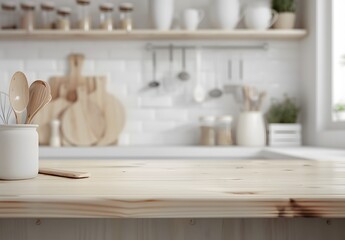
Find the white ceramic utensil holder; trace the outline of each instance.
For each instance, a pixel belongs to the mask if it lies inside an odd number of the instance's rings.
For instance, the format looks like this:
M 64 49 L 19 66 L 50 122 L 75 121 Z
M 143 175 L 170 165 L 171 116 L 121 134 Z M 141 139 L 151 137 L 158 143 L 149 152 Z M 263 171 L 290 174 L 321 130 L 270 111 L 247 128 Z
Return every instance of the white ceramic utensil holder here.
M 16 125 L 0 125 L 0 179 L 7 180 L 16 180 L 33 178 L 38 175 L 39 161 L 39 143 L 37 129 L 38 125 L 18 124 Z
M 239 116 L 237 127 L 237 145 L 241 146 L 256 147 L 261 147 L 266 145 L 266 130 L 265 123 L 262 112 L 256 111 L 249 111 L 247 112 L 242 112 Z

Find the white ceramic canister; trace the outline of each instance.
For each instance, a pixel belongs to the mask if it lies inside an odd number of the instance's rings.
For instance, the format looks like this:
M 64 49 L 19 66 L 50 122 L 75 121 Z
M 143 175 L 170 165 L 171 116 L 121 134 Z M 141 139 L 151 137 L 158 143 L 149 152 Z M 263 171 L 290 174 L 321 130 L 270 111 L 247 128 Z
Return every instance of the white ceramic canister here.
M 250 111 L 246 112 L 242 112 L 239 116 L 236 135 L 237 135 L 237 145 L 241 146 L 256 147 L 261 147 L 266 145 L 266 130 L 265 123 L 262 112 L 256 111 Z
M 158 30 L 170 30 L 172 25 L 174 14 L 174 0 L 150 0 L 149 4 L 151 19 L 153 27 Z
M 235 28 L 238 24 L 241 19 L 240 6 L 240 1 L 238 0 L 212 0 L 211 3 L 211 17 L 213 21 L 216 28 L 231 30 Z
M 0 125 L 0 179 L 7 180 L 16 180 L 33 178 L 38 175 L 39 163 L 39 142 L 37 130 L 38 125 L 20 124 L 15 125 Z

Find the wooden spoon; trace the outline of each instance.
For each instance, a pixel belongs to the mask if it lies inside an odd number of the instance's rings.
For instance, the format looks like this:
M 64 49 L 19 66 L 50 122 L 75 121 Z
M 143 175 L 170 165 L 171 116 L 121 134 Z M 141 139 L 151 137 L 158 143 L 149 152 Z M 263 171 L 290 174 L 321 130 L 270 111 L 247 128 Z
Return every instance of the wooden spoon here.
M 31 84 L 29 91 L 29 103 L 27 107 L 27 115 L 26 124 L 30 124 L 35 115 L 47 104 L 51 101 L 52 98 L 49 84 L 47 82 L 40 80 L 38 80 Z
M 22 120 L 22 115 L 23 113 L 26 109 L 29 102 L 29 89 L 27 79 L 23 72 L 16 72 L 13 76 L 11 80 L 9 92 L 9 95 L 11 106 L 15 114 L 17 124 L 20 124 Z

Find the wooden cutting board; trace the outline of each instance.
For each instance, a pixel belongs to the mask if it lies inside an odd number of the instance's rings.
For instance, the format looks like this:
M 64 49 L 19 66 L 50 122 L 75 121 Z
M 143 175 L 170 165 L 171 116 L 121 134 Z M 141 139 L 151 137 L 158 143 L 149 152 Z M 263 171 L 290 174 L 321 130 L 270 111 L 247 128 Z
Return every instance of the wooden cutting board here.
M 121 102 L 114 96 L 110 94 L 106 91 L 106 77 L 95 77 L 94 80 L 96 88 L 95 92 L 89 95 L 89 99 L 98 104 L 104 113 L 105 121 L 105 126 L 106 130 L 104 135 L 97 144 L 99 146 L 105 146 L 117 143 L 118 138 L 124 127 L 125 123 L 125 111 L 123 106 Z
M 55 119 L 59 119 L 64 111 L 69 107 L 72 103 L 66 100 L 65 97 L 67 93 L 67 89 L 66 85 L 62 85 L 61 84 L 59 93 L 60 97 L 54 100 L 48 104 L 40 111 L 36 115 L 33 120 L 33 123 L 38 124 L 39 124 L 38 132 L 39 136 L 39 143 L 42 145 L 49 145 L 50 138 L 51 132 L 50 122 Z
M 77 88 L 77 101 L 70 107 L 65 111 L 62 117 L 61 128 L 63 137 L 70 143 L 77 146 L 90 146 L 95 144 L 103 137 L 105 130 L 105 121 L 103 112 L 98 105 L 89 99 L 87 95 L 86 88 L 82 86 Z

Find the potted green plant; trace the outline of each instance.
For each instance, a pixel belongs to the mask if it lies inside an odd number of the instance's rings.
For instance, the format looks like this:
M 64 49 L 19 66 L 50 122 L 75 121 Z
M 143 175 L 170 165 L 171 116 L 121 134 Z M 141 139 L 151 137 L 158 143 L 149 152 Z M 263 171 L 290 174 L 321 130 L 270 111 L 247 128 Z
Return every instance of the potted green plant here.
M 300 110 L 295 101 L 286 96 L 282 101 L 273 100 L 271 105 L 266 115 L 266 119 L 269 125 L 269 146 L 297 146 L 301 145 L 301 124 L 297 123 L 298 117 Z
M 295 25 L 296 19 L 296 15 L 295 13 L 296 9 L 295 4 L 295 0 L 273 0 L 272 4 L 273 9 L 277 11 L 279 15 L 278 14 L 278 19 L 275 23 L 273 27 L 277 29 L 293 29 Z
M 345 121 L 345 103 L 338 103 L 336 104 L 335 104 L 333 109 L 337 120 L 340 121 Z

